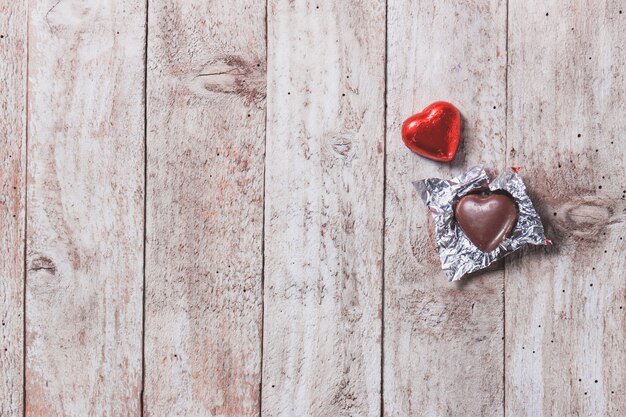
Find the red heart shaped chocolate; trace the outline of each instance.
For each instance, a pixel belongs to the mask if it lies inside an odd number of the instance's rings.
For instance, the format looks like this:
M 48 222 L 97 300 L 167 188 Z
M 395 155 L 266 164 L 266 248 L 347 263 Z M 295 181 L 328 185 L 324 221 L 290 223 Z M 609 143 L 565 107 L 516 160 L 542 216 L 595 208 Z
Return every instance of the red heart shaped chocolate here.
M 512 231 L 517 221 L 518 213 L 516 204 L 512 198 L 506 195 L 498 194 L 469 194 L 459 199 L 454 210 L 457 222 L 467 237 L 482 251 L 488 253 L 493 251 Z
M 440 101 L 432 104 L 427 107 L 421 112 L 410 117 L 403 123 L 402 130 L 402 137 L 406 146 L 414 152 L 420 155 L 433 160 L 447 162 L 452 160 L 455 155 L 460 141 L 461 127 L 461 120 L 459 111 L 451 104 L 446 102 Z

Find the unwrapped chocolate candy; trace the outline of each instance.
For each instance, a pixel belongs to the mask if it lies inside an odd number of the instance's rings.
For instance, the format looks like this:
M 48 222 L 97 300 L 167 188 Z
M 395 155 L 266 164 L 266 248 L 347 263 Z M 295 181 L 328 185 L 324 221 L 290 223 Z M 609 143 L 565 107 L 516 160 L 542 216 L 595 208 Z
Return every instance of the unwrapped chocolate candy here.
M 458 177 L 451 180 L 432 178 L 413 182 L 419 195 L 430 211 L 435 221 L 436 242 L 440 253 L 442 268 L 450 281 L 460 280 L 464 275 L 486 268 L 495 261 L 509 254 L 527 244 L 542 245 L 551 243 L 545 237 L 541 220 L 527 194 L 523 181 L 514 170 L 508 169 L 491 181 L 483 168 L 479 166 L 470 169 Z

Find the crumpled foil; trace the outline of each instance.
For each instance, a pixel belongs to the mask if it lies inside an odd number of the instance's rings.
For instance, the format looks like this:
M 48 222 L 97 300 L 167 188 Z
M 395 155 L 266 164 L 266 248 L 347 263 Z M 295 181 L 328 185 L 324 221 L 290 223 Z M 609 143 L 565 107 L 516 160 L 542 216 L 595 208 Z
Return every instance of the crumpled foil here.
M 482 166 L 475 166 L 461 175 L 451 180 L 432 178 L 416 181 L 413 184 L 435 220 L 436 242 L 439 250 L 442 267 L 449 281 L 459 280 L 467 274 L 486 268 L 495 261 L 517 250 L 526 244 L 543 245 L 551 243 L 545 237 L 541 220 L 526 192 L 525 186 L 519 175 L 511 169 L 507 169 L 491 182 Z M 497 248 L 489 253 L 485 253 L 475 246 L 464 233 L 456 221 L 453 207 L 458 198 L 472 192 L 487 188 L 492 191 L 505 191 L 513 197 L 518 206 L 518 217 L 515 227 L 509 236 L 503 240 Z

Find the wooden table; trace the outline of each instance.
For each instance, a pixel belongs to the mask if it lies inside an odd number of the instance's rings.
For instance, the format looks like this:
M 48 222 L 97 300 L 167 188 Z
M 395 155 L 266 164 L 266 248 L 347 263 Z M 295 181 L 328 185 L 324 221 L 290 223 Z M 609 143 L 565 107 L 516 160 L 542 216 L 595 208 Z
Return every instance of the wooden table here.
M 615 0 L 330 1 L 188 0 L 136 1 L 6 0 L 0 1 L 0 252 L 0 416 L 382 416 L 626 416 L 626 139 L 626 12 L 626 4 Z M 477 163 L 496 169 L 519 166 L 555 247 L 524 250 L 496 269 L 455 285 L 444 280 L 434 243 L 432 221 L 410 185 L 412 180 L 431 176 L 450 177 Z M 406 117 L 438 99 L 450 100 L 463 112 L 463 146 L 452 164 L 435 163 L 410 153 L 400 141 L 399 128 Z

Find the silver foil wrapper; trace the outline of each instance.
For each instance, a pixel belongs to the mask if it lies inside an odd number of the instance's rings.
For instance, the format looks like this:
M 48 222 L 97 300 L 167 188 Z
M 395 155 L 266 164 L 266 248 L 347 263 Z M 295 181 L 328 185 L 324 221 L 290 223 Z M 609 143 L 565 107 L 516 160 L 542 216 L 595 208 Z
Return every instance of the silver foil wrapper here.
M 550 243 L 545 237 L 541 220 L 526 192 L 525 186 L 519 175 L 509 168 L 491 181 L 482 166 L 475 166 L 452 180 L 432 178 L 417 181 L 413 183 L 419 195 L 424 202 L 435 220 L 436 243 L 438 247 L 443 270 L 450 281 L 459 280 L 467 274 L 486 268 L 495 261 L 517 250 L 526 244 L 542 245 Z M 515 227 L 508 237 L 504 239 L 496 249 L 489 253 L 485 253 L 475 246 L 464 233 L 455 220 L 454 205 L 459 198 L 466 194 L 483 189 L 494 191 L 500 190 L 512 195 L 518 206 L 518 217 Z

